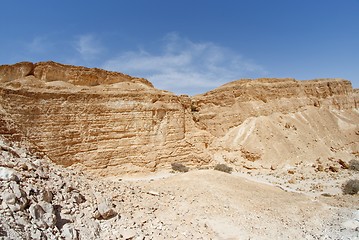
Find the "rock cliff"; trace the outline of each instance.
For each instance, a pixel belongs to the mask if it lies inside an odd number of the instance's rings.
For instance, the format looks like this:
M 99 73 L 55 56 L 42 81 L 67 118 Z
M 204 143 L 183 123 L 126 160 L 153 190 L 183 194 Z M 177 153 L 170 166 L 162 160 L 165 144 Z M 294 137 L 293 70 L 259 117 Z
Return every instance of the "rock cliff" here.
M 0 132 L 9 137 L 25 138 L 32 143 L 34 149 L 45 154 L 54 162 L 65 166 L 74 165 L 105 174 L 113 174 L 125 172 L 151 171 L 161 168 L 168 168 L 171 162 L 182 162 L 192 166 L 208 165 L 212 162 L 228 162 L 239 166 L 254 162 L 261 163 L 257 166 L 266 167 L 272 163 L 277 165 L 300 158 L 332 157 L 336 155 L 349 158 L 358 152 L 359 116 L 358 112 L 359 102 L 358 91 L 353 90 L 349 81 L 338 79 L 323 79 L 308 81 L 297 81 L 293 79 L 272 79 L 242 80 L 229 83 L 207 93 L 192 97 L 183 95 L 177 96 L 170 92 L 157 89 L 147 80 L 109 71 L 72 66 L 51 62 L 30 63 L 23 62 L 17 64 L 0 66 Z
M 286 113 L 294 113 L 305 109 L 311 106 L 330 108 L 339 110 L 350 109 L 359 107 L 359 101 L 358 96 L 354 93 L 349 81 L 338 79 L 322 79 L 307 81 L 297 81 L 294 79 L 259 79 L 255 80 L 241 80 L 229 83 L 202 95 L 195 96 L 193 102 L 198 113 L 196 117 L 197 121 L 204 125 L 202 126 L 216 136 L 222 136 L 232 127 L 240 125 L 245 120 L 250 117 L 267 116 L 275 112 Z M 224 114 L 216 114 L 220 112 Z
M 230 162 L 249 168 L 269 168 L 274 166 L 297 163 L 301 161 L 312 162 L 316 159 L 320 158 L 325 161 L 329 158 L 338 158 L 349 159 L 354 157 L 359 150 L 359 117 L 358 113 L 359 101 L 358 91 L 352 89 L 350 81 L 339 79 L 319 79 L 307 81 L 297 81 L 293 79 L 269 79 L 265 79 L 233 81 L 207 93 L 193 97 L 194 119 L 200 129 L 210 132 L 215 137 L 210 146 L 210 150 L 214 155 L 216 161 Z
M 205 163 L 209 161 L 208 155 L 201 153 L 195 145 L 186 139 L 187 128 L 194 128 L 189 112 L 191 101 L 187 96 L 177 96 L 169 92 L 156 89 L 147 80 L 135 78 L 122 74 L 97 69 L 69 66 L 51 62 L 33 64 L 26 62 L 0 68 L 1 96 L 1 104 L 4 110 L 2 127 L 16 125 L 28 140 L 35 145 L 37 150 L 43 152 L 56 163 L 67 166 L 76 163 L 90 169 L 103 169 L 103 172 L 113 171 L 112 167 L 116 167 L 116 171 L 131 171 L 152 170 L 171 161 L 198 162 Z M 13 120 L 13 124 L 8 123 Z

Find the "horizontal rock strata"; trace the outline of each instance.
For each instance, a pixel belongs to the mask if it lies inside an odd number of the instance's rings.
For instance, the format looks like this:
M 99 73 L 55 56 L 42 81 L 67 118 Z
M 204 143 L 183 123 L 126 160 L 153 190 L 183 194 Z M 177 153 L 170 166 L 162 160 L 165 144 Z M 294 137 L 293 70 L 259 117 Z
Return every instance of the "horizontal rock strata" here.
M 349 120 L 344 118 L 344 123 L 353 122 L 347 130 L 340 129 L 338 124 L 335 126 L 341 134 L 341 145 L 350 146 L 351 151 L 355 151 L 359 119 L 357 111 L 359 104 L 358 92 L 353 90 L 349 81 L 337 79 L 326 79 L 307 81 L 297 81 L 293 79 L 270 79 L 242 80 L 229 83 L 207 93 L 190 98 L 183 95 L 177 96 L 167 91 L 158 90 L 147 80 L 104 70 L 72 66 L 51 62 L 32 63 L 25 62 L 16 64 L 0 66 L 0 96 L 1 100 L 0 129 L 3 135 L 25 137 L 40 151 L 44 153 L 54 162 L 67 166 L 75 164 L 90 169 L 98 170 L 105 174 L 136 171 L 152 171 L 161 167 L 169 167 L 171 162 L 182 162 L 194 166 L 205 165 L 216 159 L 217 154 L 227 148 L 226 152 L 262 159 L 264 155 L 262 149 L 258 154 L 244 141 L 238 141 L 249 130 L 242 126 L 252 118 L 270 117 L 274 114 L 288 115 L 308 111 L 314 112 L 329 111 L 328 118 L 333 118 L 333 111 L 347 111 Z M 262 143 L 261 147 L 266 148 L 269 143 Z M 331 145 L 323 144 L 328 150 Z M 287 122 L 283 122 L 283 132 Z
M 352 89 L 350 81 L 338 79 L 322 79 L 306 81 L 297 81 L 293 79 L 259 79 L 255 80 L 243 80 L 231 82 L 207 93 L 193 97 L 193 114 L 198 127 L 216 136 L 210 145 L 210 150 L 214 155 L 215 161 L 232 163 L 249 168 L 270 168 L 274 166 L 290 164 L 292 165 L 301 161 L 313 162 L 317 159 L 327 160 L 333 158 L 341 158 L 351 160 L 359 150 L 359 96 L 357 91 Z
M 229 128 L 240 125 L 245 120 L 250 117 L 266 116 L 276 112 L 285 113 L 294 113 L 305 109 L 310 106 L 330 108 L 339 110 L 359 108 L 359 95 L 353 91 L 350 81 L 338 79 L 323 79 L 307 81 L 297 81 L 294 79 L 268 79 L 264 78 L 255 80 L 242 80 L 231 82 L 205 94 L 195 96 L 193 99 L 194 105 L 194 109 L 197 113 L 196 118 L 204 128 L 216 136 L 222 136 L 227 132 Z
M 100 169 L 114 167 L 139 171 L 143 168 L 154 169 L 159 165 L 174 160 L 208 162 L 208 157 L 194 148 L 193 144 L 186 141 L 186 128 L 191 126 L 190 107 L 190 98 L 183 96 L 177 96 L 165 91 L 156 90 L 147 80 L 134 78 L 124 75 L 102 70 L 68 66 L 52 63 L 48 66 L 44 63 L 35 64 L 23 63 L 1 68 L 1 103 L 6 112 L 8 118 L 14 120 L 24 134 L 40 151 L 44 152 L 55 162 L 66 166 L 79 163 L 86 167 Z M 99 72 L 98 81 L 101 85 L 94 86 L 92 78 Z M 54 73 L 63 72 L 59 76 Z M 17 78 L 10 81 L 10 77 Z M 33 66 L 32 71 L 29 66 Z

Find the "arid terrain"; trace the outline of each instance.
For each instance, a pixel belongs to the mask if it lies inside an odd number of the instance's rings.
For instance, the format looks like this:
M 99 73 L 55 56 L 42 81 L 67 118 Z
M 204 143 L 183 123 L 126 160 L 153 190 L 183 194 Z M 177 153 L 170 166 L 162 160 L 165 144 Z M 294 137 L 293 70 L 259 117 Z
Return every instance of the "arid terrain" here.
M 343 194 L 343 185 L 349 180 L 359 179 L 359 90 L 352 88 L 350 81 L 339 79 L 318 79 L 306 81 L 291 79 L 244 79 L 231 82 L 206 93 L 194 96 L 180 95 L 157 89 L 147 80 L 105 70 L 65 65 L 53 62 L 21 63 L 0 66 L 0 180 L 1 184 L 0 207 L 0 238 L 5 239 L 309 239 L 359 239 L 359 194 Z M 219 163 L 231 168 L 231 173 L 213 170 Z M 174 162 L 183 168 L 175 172 Z

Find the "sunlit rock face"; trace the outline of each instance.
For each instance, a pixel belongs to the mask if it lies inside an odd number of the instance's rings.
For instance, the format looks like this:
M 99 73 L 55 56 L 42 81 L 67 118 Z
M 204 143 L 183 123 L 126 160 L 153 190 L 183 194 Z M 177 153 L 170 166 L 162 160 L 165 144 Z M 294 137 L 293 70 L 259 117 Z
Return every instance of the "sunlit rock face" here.
M 353 90 L 350 81 L 339 79 L 319 79 L 307 81 L 297 81 L 293 79 L 268 79 L 264 78 L 255 80 L 242 80 L 231 82 L 204 94 L 195 96 L 192 101 L 196 110 L 195 119 L 199 128 L 215 136 L 210 145 L 215 161 L 233 163 L 251 168 L 269 168 L 273 166 L 279 166 L 292 165 L 302 161 L 309 163 L 319 159 L 326 161 L 330 159 L 353 159 L 359 152 L 359 99 L 358 90 Z
M 10 66 L 2 66 L 0 70 L 1 92 L 1 104 L 9 119 L 13 120 L 27 138 L 41 151 L 45 152 L 54 162 L 65 165 L 79 163 L 88 168 L 104 169 L 116 168 L 119 172 L 122 168 L 128 171 L 153 170 L 160 166 L 174 160 L 204 163 L 208 162 L 208 156 L 198 151 L 186 138 L 187 128 L 193 128 L 190 110 L 190 99 L 185 96 L 177 96 L 169 92 L 156 89 L 145 79 L 134 78 L 123 74 L 88 68 L 69 66 L 51 62 L 33 64 L 29 63 L 20 63 Z
M 132 77 L 124 74 L 97 69 L 66 65 L 52 62 L 43 62 L 37 63 L 24 62 L 16 64 L 0 66 L 0 132 L 9 137 L 25 138 L 33 144 L 33 148 L 45 154 L 54 162 L 65 166 L 74 165 L 105 174 L 113 174 L 125 172 L 153 171 L 159 168 L 168 168 L 172 162 L 183 162 L 190 166 L 198 166 L 207 165 L 217 161 L 229 161 L 235 165 L 251 159 L 263 163 L 273 161 L 272 157 L 276 157 L 276 164 L 292 159 L 305 149 L 293 150 L 293 146 L 298 143 L 301 147 L 311 144 L 311 154 L 334 154 L 330 147 L 353 152 L 358 151 L 358 92 L 353 90 L 349 81 L 338 79 L 326 79 L 306 81 L 297 81 L 293 79 L 272 79 L 240 80 L 226 84 L 210 92 L 192 97 L 182 95 L 178 96 L 170 92 L 157 89 L 146 79 Z M 284 149 L 288 149 L 288 154 L 277 154 Z M 329 129 L 333 134 L 323 140 L 328 135 Z M 273 143 L 280 144 L 275 149 Z

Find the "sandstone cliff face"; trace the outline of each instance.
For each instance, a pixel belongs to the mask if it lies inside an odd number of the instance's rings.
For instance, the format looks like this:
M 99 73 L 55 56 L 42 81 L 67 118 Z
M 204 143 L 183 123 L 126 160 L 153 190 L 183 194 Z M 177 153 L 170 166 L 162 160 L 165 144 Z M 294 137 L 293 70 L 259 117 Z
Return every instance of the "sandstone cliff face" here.
M 25 137 L 55 162 L 66 166 L 76 164 L 85 168 L 99 170 L 104 174 L 134 171 L 149 171 L 169 166 L 171 162 L 183 162 L 192 166 L 207 165 L 212 161 L 233 163 L 239 165 L 244 161 L 259 162 L 263 165 L 276 159 L 275 164 L 300 157 L 306 159 L 309 154 L 333 156 L 335 149 L 340 149 L 347 158 L 354 152 L 358 152 L 359 116 L 358 111 L 359 101 L 358 92 L 353 90 L 349 81 L 337 79 L 327 79 L 307 81 L 297 81 L 293 79 L 272 79 L 242 80 L 226 84 L 210 92 L 190 98 L 186 96 L 177 96 L 169 92 L 156 89 L 146 80 L 108 71 L 71 66 L 51 62 L 33 63 L 24 62 L 13 65 L 0 66 L 0 94 L 2 111 L 0 113 L 1 131 L 12 136 L 12 131 L 16 128 L 19 136 Z M 309 144 L 313 144 L 310 151 L 304 148 Z
M 211 133 L 215 138 L 210 145 L 210 150 L 214 155 L 214 160 L 222 162 L 229 162 L 249 168 L 268 168 L 274 166 L 297 163 L 301 161 L 312 162 L 316 159 L 320 158 L 325 161 L 329 158 L 336 158 L 351 159 L 359 150 L 359 116 L 358 112 L 359 96 L 352 88 L 349 81 L 338 79 L 323 79 L 307 81 L 297 81 L 293 79 L 260 79 L 256 80 L 242 80 L 229 83 L 202 95 L 193 97 L 194 119 L 197 123 L 198 127 Z
M 54 162 L 68 166 L 78 162 L 87 168 L 103 169 L 103 172 L 116 170 L 131 171 L 151 170 L 170 161 L 199 162 L 208 162 L 209 158 L 198 150 L 186 138 L 186 128 L 191 128 L 191 119 L 189 111 L 190 99 L 184 96 L 176 96 L 171 93 L 155 89 L 147 80 L 133 78 L 125 75 L 102 70 L 68 66 L 50 62 L 34 64 L 24 63 L 13 66 L 3 66 L 0 70 L 0 81 L 3 82 L 1 89 L 1 104 L 5 110 L 8 117 L 14 120 L 26 137 L 41 151 L 45 152 Z
M 251 80 L 242 80 L 229 83 L 202 95 L 195 96 L 193 100 L 196 112 L 197 110 L 196 118 L 203 128 L 209 131 L 216 136 L 222 136 L 232 127 L 237 126 L 250 117 L 266 116 L 276 112 L 285 113 L 292 113 L 300 111 L 312 106 L 339 109 L 337 110 L 358 108 L 359 100 L 358 95 L 354 93 L 349 81 L 337 79 L 326 79 L 307 81 L 297 81 L 293 79 L 259 79 L 255 81 Z
M 41 62 L 37 63 L 25 62 L 21 62 L 13 65 L 4 65 L 0 66 L 0 82 L 7 82 L 22 78 L 29 76 L 33 76 L 38 79 L 46 82 L 57 81 L 61 81 L 68 82 L 75 85 L 88 86 L 94 86 L 102 84 L 109 84 L 123 82 L 136 83 L 140 83 L 149 87 L 153 87 L 152 83 L 145 79 L 141 78 L 135 78 L 121 73 L 105 71 L 105 70 L 94 68 L 88 68 L 61 64 L 54 62 Z

